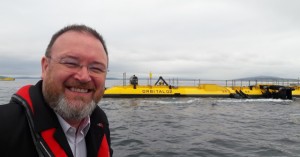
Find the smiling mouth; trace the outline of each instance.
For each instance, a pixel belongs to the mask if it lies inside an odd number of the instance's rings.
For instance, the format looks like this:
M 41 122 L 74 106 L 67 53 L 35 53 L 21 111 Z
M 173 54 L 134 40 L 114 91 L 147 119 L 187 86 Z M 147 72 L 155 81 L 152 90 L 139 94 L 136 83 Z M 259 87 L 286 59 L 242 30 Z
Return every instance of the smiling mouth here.
M 88 93 L 92 91 L 89 89 L 83 89 L 71 87 L 71 88 L 68 89 L 73 92 L 84 93 Z
M 97 91 L 96 90 L 95 86 L 91 83 L 79 83 L 81 82 L 70 80 L 72 81 L 69 81 L 65 82 L 65 88 L 72 92 L 76 93 L 80 93 L 84 94 L 89 93 Z

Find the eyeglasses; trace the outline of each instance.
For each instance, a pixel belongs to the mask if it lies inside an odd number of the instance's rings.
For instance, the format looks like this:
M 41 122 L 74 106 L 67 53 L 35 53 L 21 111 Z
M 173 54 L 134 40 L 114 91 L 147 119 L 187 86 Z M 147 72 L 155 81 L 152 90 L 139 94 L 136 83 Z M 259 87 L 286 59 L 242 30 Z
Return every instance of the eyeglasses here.
M 80 71 L 82 68 L 83 67 L 87 67 L 87 69 L 90 75 L 94 77 L 100 77 L 107 73 L 108 71 L 105 65 L 98 63 L 93 63 L 88 65 L 84 65 L 80 64 L 78 59 L 70 57 L 61 58 L 59 59 L 55 59 L 50 56 L 46 56 L 48 59 L 53 61 L 58 64 L 62 65 L 62 66 L 64 70 L 72 73 L 76 73 Z

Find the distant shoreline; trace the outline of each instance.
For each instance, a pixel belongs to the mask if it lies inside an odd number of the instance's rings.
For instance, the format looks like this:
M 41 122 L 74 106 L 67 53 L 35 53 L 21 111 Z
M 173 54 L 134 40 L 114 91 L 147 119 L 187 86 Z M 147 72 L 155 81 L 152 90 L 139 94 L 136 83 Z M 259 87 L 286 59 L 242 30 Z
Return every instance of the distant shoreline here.
M 258 76 L 256 77 L 250 77 L 234 79 L 230 79 L 228 80 L 241 81 L 270 81 L 283 80 L 296 81 L 300 81 L 299 79 L 284 78 L 268 76 Z M 0 76 L 0 81 L 4 78 L 24 79 L 41 79 L 41 77 L 31 76 L 20 76 L 12 77 Z M 180 80 L 190 81 L 197 80 L 216 80 L 214 79 L 203 79 L 181 78 L 175 78 L 173 79 Z M 105 79 L 108 80 L 123 80 L 123 78 L 121 78 L 109 77 Z M 139 77 L 139 80 L 147 80 L 150 78 L 143 77 Z M 155 80 L 159 78 L 157 78 L 152 78 L 152 80 Z M 126 78 L 127 81 L 130 78 Z M 167 79 L 171 79 L 169 78 L 164 78 Z

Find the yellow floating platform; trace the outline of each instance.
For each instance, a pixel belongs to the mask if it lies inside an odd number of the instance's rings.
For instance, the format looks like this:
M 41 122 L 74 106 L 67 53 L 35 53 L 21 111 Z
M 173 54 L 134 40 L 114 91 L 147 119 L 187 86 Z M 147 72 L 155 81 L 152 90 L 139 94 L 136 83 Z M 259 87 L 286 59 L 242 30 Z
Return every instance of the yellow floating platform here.
M 0 81 L 14 81 L 15 79 L 16 78 L 8 77 L 0 77 Z
M 171 96 L 178 97 L 229 97 L 231 93 L 235 94 L 233 90 L 229 88 L 220 86 L 215 84 L 201 84 L 203 85 L 195 86 L 181 86 L 177 87 L 171 86 L 142 86 L 138 85 L 134 86 L 135 85 L 119 86 L 114 86 L 105 90 L 104 98 L 105 97 L 169 97 Z
M 300 97 L 300 86 L 286 86 L 270 84 L 258 84 L 250 86 L 223 86 L 215 84 L 201 84 L 197 86 L 170 86 L 161 76 L 158 80 L 154 85 L 140 85 L 139 86 L 137 76 L 130 80 L 130 85 L 118 86 L 114 86 L 106 89 L 103 97 L 118 97 L 122 98 L 127 97 L 213 97 L 248 98 L 269 98 L 290 99 L 294 96 L 295 97 Z

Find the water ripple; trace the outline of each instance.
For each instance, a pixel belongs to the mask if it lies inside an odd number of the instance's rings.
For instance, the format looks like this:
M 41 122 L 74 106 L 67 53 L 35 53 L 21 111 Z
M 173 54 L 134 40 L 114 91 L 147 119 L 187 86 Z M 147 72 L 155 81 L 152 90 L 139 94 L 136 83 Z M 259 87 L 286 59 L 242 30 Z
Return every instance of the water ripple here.
M 111 123 L 112 131 L 112 136 L 118 136 L 112 139 L 112 143 L 115 150 L 115 156 L 122 156 L 135 157 L 144 156 L 183 156 L 234 157 L 281 156 L 298 156 L 300 141 L 300 125 L 297 120 L 300 119 L 298 115 L 300 106 L 298 101 L 272 100 L 242 100 L 230 99 L 208 98 L 163 98 L 159 99 L 155 98 L 141 99 L 114 99 L 106 98 L 103 103 Z

